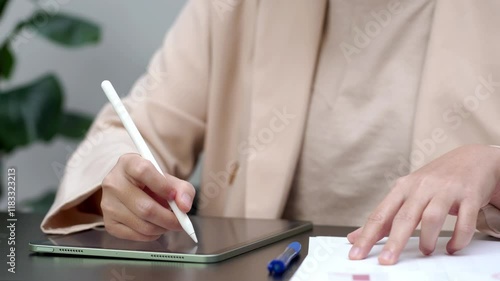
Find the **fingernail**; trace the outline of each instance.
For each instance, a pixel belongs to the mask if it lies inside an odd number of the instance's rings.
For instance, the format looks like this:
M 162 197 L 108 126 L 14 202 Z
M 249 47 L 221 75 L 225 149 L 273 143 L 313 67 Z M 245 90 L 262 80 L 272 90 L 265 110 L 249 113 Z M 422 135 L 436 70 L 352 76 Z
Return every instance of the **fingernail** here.
M 391 262 L 393 257 L 393 253 L 392 252 L 388 250 L 384 250 L 384 252 L 383 250 L 379 256 L 380 259 L 385 261 L 387 262 Z
M 185 193 L 181 195 L 181 202 L 187 207 L 191 207 L 192 201 L 192 197 L 186 193 Z
M 357 247 L 352 247 L 349 253 L 349 257 L 352 259 L 360 259 L 361 257 L 361 248 Z

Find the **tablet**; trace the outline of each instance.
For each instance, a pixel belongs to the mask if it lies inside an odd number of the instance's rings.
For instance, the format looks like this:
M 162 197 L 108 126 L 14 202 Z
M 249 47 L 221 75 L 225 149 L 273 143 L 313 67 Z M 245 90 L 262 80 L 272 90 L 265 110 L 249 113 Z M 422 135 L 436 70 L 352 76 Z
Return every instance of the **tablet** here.
M 199 241 L 198 245 L 184 232 L 168 232 L 155 241 L 147 242 L 139 242 L 120 239 L 112 236 L 106 232 L 104 228 L 98 228 L 78 233 L 60 236 L 52 236 L 46 241 L 30 242 L 30 250 L 37 253 L 50 254 L 75 255 L 107 257 L 184 262 L 203 263 L 218 262 L 252 250 L 312 229 L 311 222 L 280 220 L 258 219 L 224 218 L 190 216 Z

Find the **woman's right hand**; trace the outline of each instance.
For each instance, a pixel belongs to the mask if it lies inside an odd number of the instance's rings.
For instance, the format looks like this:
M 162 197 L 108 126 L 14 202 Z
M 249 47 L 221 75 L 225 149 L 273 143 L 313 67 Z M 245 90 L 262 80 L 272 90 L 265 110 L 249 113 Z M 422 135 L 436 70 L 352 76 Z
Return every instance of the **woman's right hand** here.
M 102 197 L 100 205 L 106 230 L 113 236 L 124 239 L 140 241 L 150 241 L 158 239 L 162 234 L 170 230 L 178 230 L 182 229 L 175 215 L 169 208 L 167 200 L 175 200 L 180 210 L 187 213 L 191 208 L 195 192 L 194 187 L 188 182 L 167 174 L 163 175 L 159 173 L 151 162 L 143 158 L 138 154 L 124 154 L 118 159 L 117 163 L 104 179 L 102 183 Z

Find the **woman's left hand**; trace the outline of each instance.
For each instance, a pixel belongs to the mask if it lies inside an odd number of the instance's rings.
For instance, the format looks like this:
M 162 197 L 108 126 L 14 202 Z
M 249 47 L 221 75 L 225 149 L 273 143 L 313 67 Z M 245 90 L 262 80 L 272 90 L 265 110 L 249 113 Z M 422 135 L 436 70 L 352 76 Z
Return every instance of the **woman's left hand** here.
M 369 217 L 365 225 L 347 236 L 352 245 L 348 258 L 356 260 L 366 258 L 376 242 L 389 234 L 388 240 L 378 258 L 380 264 L 388 265 L 395 264 L 417 225 L 421 222 L 421 229 L 419 245 L 422 253 L 427 256 L 434 251 L 440 231 L 448 214 L 458 216 L 452 236 L 447 245 L 447 252 L 451 254 L 462 249 L 468 245 L 471 240 L 476 228 L 476 221 L 480 208 L 490 203 L 500 208 L 500 149 L 484 145 L 467 145 L 451 151 L 414 172 L 397 180 L 392 190 Z

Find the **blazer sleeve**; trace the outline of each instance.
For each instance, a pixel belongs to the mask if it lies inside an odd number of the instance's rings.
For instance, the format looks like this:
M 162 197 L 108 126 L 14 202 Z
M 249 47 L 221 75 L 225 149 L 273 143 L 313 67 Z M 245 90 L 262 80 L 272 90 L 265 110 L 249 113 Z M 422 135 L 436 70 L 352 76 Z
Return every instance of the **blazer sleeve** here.
M 477 221 L 477 229 L 482 232 L 495 237 L 500 238 L 500 210 L 494 206 L 490 204 L 488 204 L 480 210 Z M 494 147 L 500 149 L 500 146 L 492 145 Z
M 477 224 L 477 229 L 482 232 L 495 237 L 500 238 L 500 210 L 495 207 L 495 206 L 488 204 L 480 210 L 478 217 Z
M 162 48 L 156 52 L 149 65 L 146 72 L 135 84 L 124 102 L 132 118 L 164 171 L 181 178 L 188 178 L 202 149 L 205 129 L 209 73 L 209 45 L 210 1 L 202 0 L 191 0 L 186 5 L 167 35 Z M 54 202 L 41 224 L 42 231 L 51 234 L 65 234 L 91 228 L 103 224 L 98 205 L 102 180 L 114 166 L 121 155 L 128 153 L 137 153 L 135 146 L 111 106 L 108 103 L 98 115 L 86 137 L 69 159 Z

